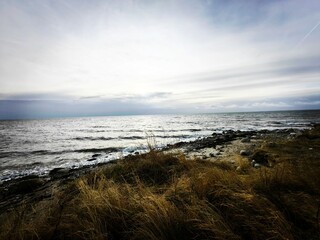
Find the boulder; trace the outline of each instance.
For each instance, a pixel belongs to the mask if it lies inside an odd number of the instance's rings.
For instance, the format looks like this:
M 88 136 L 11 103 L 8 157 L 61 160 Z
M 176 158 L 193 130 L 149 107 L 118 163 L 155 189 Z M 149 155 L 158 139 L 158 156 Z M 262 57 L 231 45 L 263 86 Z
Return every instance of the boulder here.
M 250 153 L 246 150 L 241 150 L 240 153 L 240 155 L 244 156 L 248 156 L 249 154 Z
M 68 175 L 70 172 L 70 170 L 65 168 L 55 168 L 49 172 L 49 176 L 53 179 L 62 177 L 63 176 Z
M 44 180 L 38 177 L 36 178 L 29 179 L 23 180 L 19 180 L 14 184 L 10 187 L 9 192 L 12 194 L 24 194 L 29 193 L 35 190 L 40 187 L 44 184 Z
M 268 165 L 269 163 L 270 155 L 266 152 L 262 150 L 257 150 L 256 153 L 255 151 L 251 157 L 251 159 L 255 161 L 255 163 L 263 165 Z
M 244 138 L 240 141 L 243 143 L 247 143 L 251 142 L 251 139 L 248 137 Z

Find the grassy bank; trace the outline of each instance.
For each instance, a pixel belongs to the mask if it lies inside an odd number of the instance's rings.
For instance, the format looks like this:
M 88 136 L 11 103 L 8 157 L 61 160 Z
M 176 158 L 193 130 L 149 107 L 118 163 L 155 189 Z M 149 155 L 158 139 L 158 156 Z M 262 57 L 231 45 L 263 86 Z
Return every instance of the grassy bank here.
M 50 196 L 46 198 L 32 198 L 0 214 L 0 239 L 7 239 L 320 239 L 319 224 L 320 184 L 320 127 L 316 127 L 310 131 L 294 138 L 285 140 L 269 139 L 253 152 L 253 156 L 266 156 L 268 162 L 272 163 L 272 167 L 252 168 L 250 162 L 250 158 L 244 157 L 240 159 L 238 168 L 226 161 L 215 162 L 196 159 L 187 161 L 183 154 L 164 153 L 151 150 L 148 154 L 129 158 L 85 175 L 73 181 L 52 188 Z

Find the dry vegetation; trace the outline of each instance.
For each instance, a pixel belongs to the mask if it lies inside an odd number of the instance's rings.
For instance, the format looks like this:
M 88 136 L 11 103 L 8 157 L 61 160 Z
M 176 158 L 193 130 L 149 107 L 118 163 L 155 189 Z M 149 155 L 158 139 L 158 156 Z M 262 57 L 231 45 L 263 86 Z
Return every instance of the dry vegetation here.
M 256 151 L 267 152 L 274 163 L 273 167 L 252 168 L 248 162 L 241 162 L 241 169 L 236 171 L 233 165 L 223 162 L 217 163 L 201 160 L 186 160 L 183 155 L 166 154 L 152 150 L 149 154 L 120 161 L 116 164 L 85 175 L 80 178 L 57 189 L 53 189 L 51 198 L 25 203 L 0 215 L 0 239 L 7 239 L 320 239 L 319 225 L 320 175 L 320 128 L 316 127 L 311 131 L 291 140 L 280 140 L 272 144 L 266 144 Z

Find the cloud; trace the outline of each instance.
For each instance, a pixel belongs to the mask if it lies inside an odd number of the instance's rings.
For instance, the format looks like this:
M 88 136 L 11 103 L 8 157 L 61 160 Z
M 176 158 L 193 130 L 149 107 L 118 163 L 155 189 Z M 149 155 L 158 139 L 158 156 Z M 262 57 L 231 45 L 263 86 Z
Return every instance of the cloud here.
M 100 0 L 68 1 L 59 0 L 55 1 L 44 0 L 26 1 L 13 0 L 0 2 L 0 98 L 14 100 L 55 100 L 67 101 L 76 99 L 93 102 L 114 101 L 129 104 L 143 104 L 151 108 L 157 105 L 169 110 L 184 111 L 188 109 L 202 109 L 207 112 L 207 106 L 222 104 L 228 111 L 235 101 L 251 102 L 253 99 L 261 104 L 252 107 L 264 109 L 278 108 L 262 100 L 284 97 L 310 96 L 320 91 L 320 54 L 319 41 L 320 37 L 319 16 L 320 7 L 317 0 L 313 0 L 303 3 L 299 0 L 261 1 L 187 0 L 183 2 L 176 0 L 152 1 L 139 0 L 131 1 Z M 305 106 L 297 101 L 285 107 Z

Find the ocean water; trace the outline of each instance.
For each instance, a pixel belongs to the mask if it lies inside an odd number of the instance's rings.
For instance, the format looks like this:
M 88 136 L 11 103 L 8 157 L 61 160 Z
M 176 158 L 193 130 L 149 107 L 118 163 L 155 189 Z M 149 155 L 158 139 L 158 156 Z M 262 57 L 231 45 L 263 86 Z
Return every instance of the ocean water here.
M 286 111 L 280 112 L 236 113 L 214 114 L 179 115 L 116 116 L 73 118 L 38 120 L 22 120 L 0 121 L 0 181 L 32 174 L 44 175 L 54 168 L 58 167 L 71 168 L 78 168 L 85 165 L 90 165 L 108 161 L 137 152 L 143 152 L 147 151 L 148 142 L 154 143 L 160 148 L 173 143 L 184 141 L 190 141 L 210 135 L 214 132 L 221 132 L 225 130 L 249 130 L 298 128 L 299 129 L 309 128 L 311 123 L 320 123 L 320 111 Z M 99 155 L 93 158 L 94 153 Z

